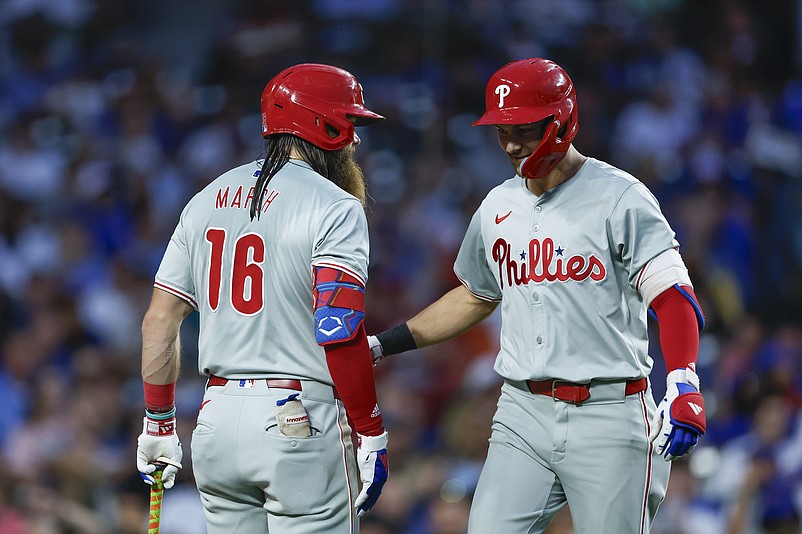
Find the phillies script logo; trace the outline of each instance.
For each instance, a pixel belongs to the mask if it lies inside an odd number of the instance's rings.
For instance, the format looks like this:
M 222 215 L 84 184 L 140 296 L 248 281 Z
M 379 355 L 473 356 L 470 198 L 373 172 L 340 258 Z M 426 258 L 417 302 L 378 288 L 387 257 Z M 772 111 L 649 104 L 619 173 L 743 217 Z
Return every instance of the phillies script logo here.
M 511 245 L 502 238 L 498 238 L 492 246 L 492 257 L 497 264 L 502 290 L 505 283 L 509 286 L 527 284 L 531 281 L 537 283 L 545 281 L 552 282 L 565 282 L 569 280 L 580 281 L 590 278 L 595 281 L 603 280 L 606 275 L 606 270 L 600 259 L 596 256 L 591 254 L 588 258 L 580 255 L 576 255 L 566 258 L 561 247 L 555 249 L 554 242 L 551 238 L 546 238 L 541 241 L 533 238 L 529 243 L 529 249 L 518 254 L 520 261 L 514 258 L 511 252 Z

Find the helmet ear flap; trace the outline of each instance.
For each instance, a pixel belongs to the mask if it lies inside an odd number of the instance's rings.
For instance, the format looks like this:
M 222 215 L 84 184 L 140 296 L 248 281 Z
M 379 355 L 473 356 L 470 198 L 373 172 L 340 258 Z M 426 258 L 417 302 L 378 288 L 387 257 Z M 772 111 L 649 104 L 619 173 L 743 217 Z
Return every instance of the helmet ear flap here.
M 565 136 L 568 131 L 569 127 L 569 124 L 567 120 L 566 122 L 561 125 L 558 129 L 555 135 L 556 139 L 558 140 L 562 140 Z
M 321 131 L 321 135 L 324 134 L 330 138 L 332 142 L 342 143 L 342 146 L 353 141 L 354 137 L 355 126 L 353 122 L 342 115 L 336 109 L 332 113 L 322 114 L 318 114 L 317 120 L 322 121 Z
M 564 156 L 564 152 L 555 152 L 554 148 L 556 144 L 557 132 L 562 129 L 558 124 L 557 121 L 552 119 L 545 130 L 541 142 L 530 155 L 523 160 L 519 166 L 518 172 L 520 176 L 529 179 L 541 178 L 548 174 Z
M 331 138 L 334 139 L 338 138 L 341 134 L 340 130 L 336 129 L 335 127 L 330 124 L 326 123 L 326 131 Z
M 576 97 L 574 96 L 572 100 L 572 105 L 568 108 L 564 114 L 564 119 L 563 124 L 557 133 L 556 137 L 560 143 L 571 143 L 575 137 L 578 130 L 578 126 L 576 104 Z

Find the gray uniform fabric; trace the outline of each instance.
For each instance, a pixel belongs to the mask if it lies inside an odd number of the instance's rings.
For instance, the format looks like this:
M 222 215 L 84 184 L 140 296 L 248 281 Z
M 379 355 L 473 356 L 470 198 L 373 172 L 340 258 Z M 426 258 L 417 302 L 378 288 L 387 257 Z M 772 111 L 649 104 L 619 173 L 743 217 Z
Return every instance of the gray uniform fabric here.
M 369 249 L 366 217 L 359 201 L 316 173 L 304 162 L 292 159 L 271 181 L 266 199 L 269 203 L 259 220 L 249 221 L 247 197 L 260 167 L 257 161 L 234 169 L 224 174 L 196 195 L 185 207 L 156 276 L 156 285 L 185 298 L 200 311 L 199 372 L 230 378 L 258 378 L 275 376 L 312 379 L 331 384 L 323 350 L 314 338 L 312 290 L 312 266 L 331 265 L 366 282 Z M 233 282 L 238 277 L 234 260 L 239 238 L 255 233 L 265 245 L 264 258 L 260 263 L 253 260 L 254 249 L 247 247 L 247 241 L 240 241 L 243 288 L 238 291 Z M 254 272 L 264 281 L 264 305 L 255 313 L 248 315 L 232 303 L 232 299 L 250 298 Z M 224 230 L 223 265 L 211 275 L 212 246 L 206 236 L 210 228 Z M 219 302 L 213 311 L 210 301 L 210 280 L 220 280 Z
M 264 380 L 230 381 L 224 386 L 208 387 L 204 397 L 205 406 L 200 412 L 191 443 L 193 469 L 206 516 L 208 534 L 253 533 L 302 534 L 358 532 L 358 523 L 351 505 L 358 489 L 358 473 L 353 461 L 354 447 L 346 415 L 341 403 L 333 398 L 332 389 L 316 382 L 304 382 L 303 400 L 312 428 L 312 436 L 307 438 L 289 437 L 279 434 L 275 414 L 276 401 L 296 392 L 288 390 L 268 388 Z
M 200 312 L 199 373 L 230 379 L 225 385 L 207 387 L 191 445 L 193 467 L 205 512 L 209 534 L 237 532 L 295 534 L 323 532 L 356 534 L 359 525 L 351 504 L 358 493 L 358 475 L 351 432 L 342 402 L 335 398 L 323 348 L 316 343 L 313 316 L 313 267 L 330 266 L 346 272 L 366 283 L 368 265 L 368 230 L 364 211 L 358 200 L 316 173 L 304 162 L 292 160 L 271 179 L 259 220 L 250 221 L 249 208 L 261 162 L 252 162 L 227 172 L 197 194 L 185 207 L 155 278 L 155 287 L 185 299 Z M 297 391 L 269 388 L 264 378 L 300 379 L 303 387 L 299 397 L 309 415 L 311 437 L 290 437 L 279 434 L 275 414 L 276 402 Z
M 647 352 L 647 309 L 640 294 L 634 288 L 639 270 L 652 258 L 678 244 L 657 203 L 647 188 L 633 177 L 605 163 L 590 158 L 573 178 L 539 197 L 528 191 L 521 177 L 513 177 L 492 190 L 474 214 L 455 263 L 455 274 L 476 297 L 501 301 L 502 325 L 500 351 L 494 368 L 501 376 L 515 380 L 553 378 L 581 382 L 596 378 L 618 379 L 647 377 L 653 363 Z
M 501 301 L 501 338 L 495 369 L 505 380 L 494 421 L 488 457 L 477 488 L 469 526 L 470 533 L 541 533 L 557 510 L 570 501 L 576 532 L 613 533 L 647 532 L 666 490 L 670 465 L 655 455 L 648 438 L 650 421 L 656 408 L 650 390 L 624 397 L 625 380 L 648 377 L 653 363 L 648 351 L 647 307 L 635 287 L 640 270 L 650 259 L 679 244 L 651 192 L 634 177 L 604 162 L 589 158 L 571 179 L 539 197 L 527 190 L 523 179 L 516 176 L 494 188 L 474 214 L 455 262 L 455 273 L 472 294 L 483 300 Z M 591 399 L 580 407 L 528 392 L 524 380 L 556 379 L 591 384 Z

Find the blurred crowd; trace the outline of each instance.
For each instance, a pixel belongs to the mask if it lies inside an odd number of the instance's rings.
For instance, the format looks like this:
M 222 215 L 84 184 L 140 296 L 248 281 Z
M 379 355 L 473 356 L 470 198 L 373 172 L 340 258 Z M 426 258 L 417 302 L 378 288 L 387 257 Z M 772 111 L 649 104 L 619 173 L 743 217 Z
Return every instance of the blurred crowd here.
M 357 157 L 368 178 L 371 263 L 367 293 L 368 331 L 374 333 L 404 320 L 458 283 L 451 267 L 470 217 L 488 190 L 513 174 L 490 129 L 469 126 L 483 111 L 484 82 L 504 62 L 525 57 L 549 57 L 567 69 L 577 87 L 580 125 L 576 148 L 631 172 L 653 190 L 677 235 L 707 318 L 697 365 L 708 410 L 708 433 L 691 456 L 675 463 L 668 494 L 652 531 L 656 534 L 779 534 L 801 532 L 802 488 L 802 65 L 798 1 L 658 0 L 241 0 L 235 1 L 1 0 L 0 9 L 0 533 L 137 533 L 145 530 L 148 492 L 135 470 L 135 443 L 143 419 L 139 330 L 159 260 L 186 200 L 223 171 L 261 156 L 259 94 L 273 73 L 296 62 L 326 62 L 348 68 L 363 84 L 367 105 L 389 119 L 362 132 Z M 362 521 L 364 534 L 459 534 L 465 530 L 471 497 L 483 461 L 500 382 L 491 369 L 498 343 L 497 314 L 473 330 L 446 344 L 385 359 L 376 369 L 380 403 L 391 438 L 391 476 L 377 507 Z M 177 393 L 179 432 L 185 444 L 184 468 L 164 498 L 163 534 L 201 534 L 206 531 L 190 465 L 190 437 L 205 381 L 196 370 L 197 316 L 192 314 L 183 324 L 183 369 Z M 652 343 L 654 394 L 662 395 L 665 385 L 659 343 Z M 549 533 L 570 534 L 570 517 L 562 511 Z

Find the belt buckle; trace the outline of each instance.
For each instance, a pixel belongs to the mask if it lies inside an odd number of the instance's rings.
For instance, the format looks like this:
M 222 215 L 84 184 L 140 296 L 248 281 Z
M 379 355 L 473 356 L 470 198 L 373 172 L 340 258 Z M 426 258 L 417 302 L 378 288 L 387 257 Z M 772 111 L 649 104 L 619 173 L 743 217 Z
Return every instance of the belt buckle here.
M 556 402 L 558 401 L 570 403 L 579 406 L 591 397 L 590 388 L 590 383 L 584 384 L 580 384 L 568 381 L 560 380 L 552 380 L 551 397 Z M 559 384 L 566 384 L 573 388 L 574 388 L 583 389 L 587 394 L 585 398 L 576 399 L 575 395 L 571 395 L 575 398 L 569 400 L 561 399 L 556 396 L 556 390 Z M 572 392 L 576 390 L 572 388 Z

